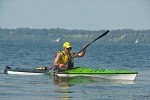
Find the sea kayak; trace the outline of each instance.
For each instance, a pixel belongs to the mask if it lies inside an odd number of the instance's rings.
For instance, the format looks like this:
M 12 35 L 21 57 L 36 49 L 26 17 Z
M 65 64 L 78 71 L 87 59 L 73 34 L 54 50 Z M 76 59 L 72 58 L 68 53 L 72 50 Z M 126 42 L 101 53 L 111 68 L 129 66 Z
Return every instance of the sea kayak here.
M 139 72 L 127 70 L 116 70 L 100 69 L 84 68 L 78 67 L 80 68 L 76 68 L 69 70 L 67 70 L 62 72 L 58 72 L 54 73 L 58 76 L 63 77 L 67 77 L 82 76 L 97 77 L 105 79 L 109 79 L 122 80 L 134 80 L 136 76 L 138 73 Z M 51 73 L 50 71 L 49 73 Z
M 7 65 L 4 71 L 5 74 L 9 74 L 22 75 L 44 75 L 42 74 L 54 75 L 60 77 L 70 77 L 81 76 L 96 77 L 104 79 L 108 79 L 123 80 L 134 80 L 138 73 L 139 72 L 127 70 L 118 70 L 102 69 L 96 69 L 81 67 L 77 67 L 70 70 L 68 70 L 60 72 L 55 71 L 51 70 L 54 68 L 50 67 L 38 67 L 34 69 L 28 69 L 16 68 L 12 68 L 8 66 Z

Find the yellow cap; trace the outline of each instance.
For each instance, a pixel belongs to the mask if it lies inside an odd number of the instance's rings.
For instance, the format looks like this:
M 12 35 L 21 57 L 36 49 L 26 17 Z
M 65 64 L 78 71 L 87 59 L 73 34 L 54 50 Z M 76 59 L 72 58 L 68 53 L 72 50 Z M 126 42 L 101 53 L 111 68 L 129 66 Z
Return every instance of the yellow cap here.
M 72 47 L 70 43 L 69 42 L 65 42 L 63 45 L 64 48 L 68 48 Z

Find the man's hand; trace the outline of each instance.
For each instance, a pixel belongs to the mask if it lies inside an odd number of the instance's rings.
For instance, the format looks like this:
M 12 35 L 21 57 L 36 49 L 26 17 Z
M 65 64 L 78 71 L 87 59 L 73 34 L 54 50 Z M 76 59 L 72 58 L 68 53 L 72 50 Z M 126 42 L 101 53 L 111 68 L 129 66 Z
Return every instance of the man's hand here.
M 63 64 L 59 64 L 59 68 L 62 70 L 67 70 L 67 66 Z

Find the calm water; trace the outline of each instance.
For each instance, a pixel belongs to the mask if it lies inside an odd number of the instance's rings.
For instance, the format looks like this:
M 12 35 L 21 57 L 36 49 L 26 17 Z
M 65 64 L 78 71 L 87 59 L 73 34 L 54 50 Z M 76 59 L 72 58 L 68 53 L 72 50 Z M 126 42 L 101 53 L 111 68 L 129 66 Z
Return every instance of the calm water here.
M 75 65 L 82 67 L 100 68 L 111 69 L 122 69 L 135 70 L 139 72 L 138 76 L 136 77 L 135 81 L 120 81 L 106 80 L 95 78 L 80 77 L 70 78 L 63 78 L 56 80 L 51 77 L 47 75 L 33 76 L 26 76 L 8 75 L 2 74 L 4 69 L 7 64 L 15 68 L 35 68 L 41 66 L 52 66 L 53 60 L 57 51 L 61 49 L 62 43 L 54 43 L 56 42 L 47 43 L 43 41 L 39 43 L 37 42 L 0 42 L 0 73 L 1 71 L 0 78 L 0 98 L 3 100 L 28 100 L 26 99 L 35 100 L 52 100 L 50 99 L 59 100 L 63 99 L 92 100 L 146 100 L 150 100 L 150 85 L 149 87 L 150 81 L 150 55 L 149 57 L 150 51 L 150 45 L 142 45 L 134 44 L 130 45 L 124 44 L 120 45 L 114 44 L 113 45 L 109 44 L 100 44 L 97 42 L 91 45 L 88 49 L 86 54 L 84 58 L 75 59 Z M 78 43 L 76 42 L 71 44 L 74 46 L 73 51 L 78 52 L 82 47 L 86 43 Z

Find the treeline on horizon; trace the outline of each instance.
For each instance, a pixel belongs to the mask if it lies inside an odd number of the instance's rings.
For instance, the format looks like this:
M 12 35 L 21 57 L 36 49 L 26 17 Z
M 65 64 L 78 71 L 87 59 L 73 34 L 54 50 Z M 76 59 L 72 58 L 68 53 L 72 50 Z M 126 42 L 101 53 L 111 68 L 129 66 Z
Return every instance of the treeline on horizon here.
M 35 41 L 33 42 L 40 41 L 46 41 L 55 42 L 59 37 L 60 41 L 78 41 L 79 39 L 83 41 L 89 41 L 95 38 L 100 35 L 107 30 L 97 30 L 93 31 L 89 30 L 71 30 L 59 28 L 43 29 L 37 29 L 25 28 L 7 29 L 0 28 L 0 41 Z M 120 29 L 116 30 L 110 30 L 109 35 L 108 35 L 104 38 L 101 39 L 106 43 L 134 43 L 138 40 L 139 43 L 150 43 L 150 29 L 148 30 L 142 30 L 124 29 Z

